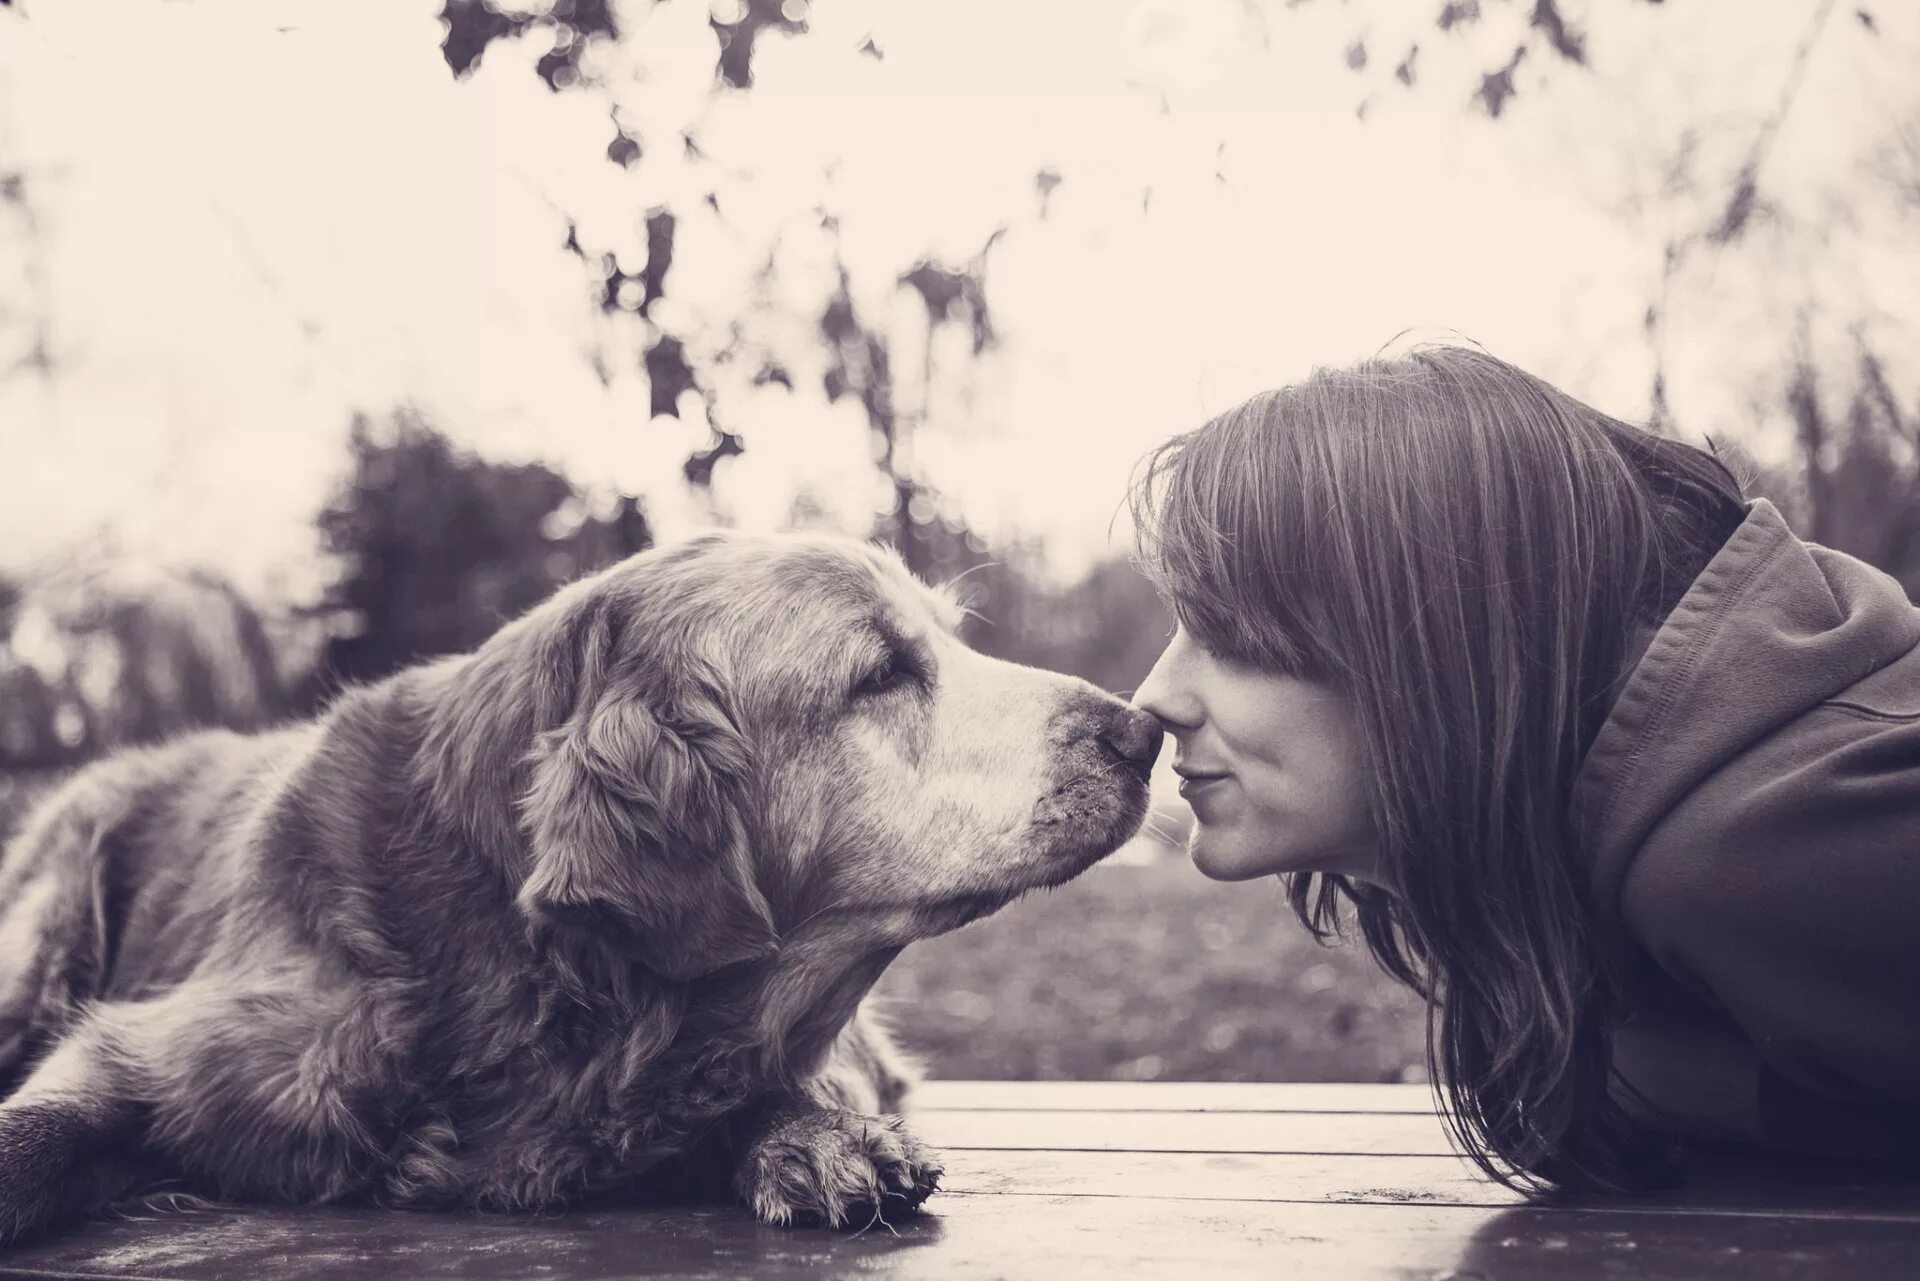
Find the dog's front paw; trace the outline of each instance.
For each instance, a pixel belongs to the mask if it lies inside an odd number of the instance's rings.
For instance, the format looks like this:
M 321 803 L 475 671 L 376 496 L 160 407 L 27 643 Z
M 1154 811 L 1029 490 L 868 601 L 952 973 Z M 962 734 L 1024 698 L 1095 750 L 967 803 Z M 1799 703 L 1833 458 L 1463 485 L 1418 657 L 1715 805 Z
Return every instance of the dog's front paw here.
M 936 1190 L 943 1171 L 938 1157 L 907 1131 L 899 1117 L 866 1115 L 838 1109 L 806 1109 L 781 1113 L 748 1147 L 735 1174 L 735 1189 L 761 1220 L 775 1224 L 814 1220 L 833 1227 L 882 1219 L 888 1209 L 914 1209 Z

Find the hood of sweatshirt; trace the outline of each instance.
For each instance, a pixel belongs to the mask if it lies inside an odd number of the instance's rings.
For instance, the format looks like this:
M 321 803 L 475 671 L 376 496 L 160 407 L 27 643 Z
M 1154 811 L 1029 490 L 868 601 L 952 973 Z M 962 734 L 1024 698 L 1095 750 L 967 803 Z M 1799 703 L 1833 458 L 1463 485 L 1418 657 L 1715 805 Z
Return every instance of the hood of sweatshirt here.
M 1920 643 L 1920 615 L 1896 580 L 1853 557 L 1799 540 L 1770 501 L 1760 499 L 1663 623 L 1628 678 L 1576 778 L 1573 814 L 1590 856 L 1595 900 L 1604 911 L 1617 912 L 1623 879 L 1649 834 L 1673 808 L 1728 762 L 1812 709 L 1837 697 L 1904 657 Z

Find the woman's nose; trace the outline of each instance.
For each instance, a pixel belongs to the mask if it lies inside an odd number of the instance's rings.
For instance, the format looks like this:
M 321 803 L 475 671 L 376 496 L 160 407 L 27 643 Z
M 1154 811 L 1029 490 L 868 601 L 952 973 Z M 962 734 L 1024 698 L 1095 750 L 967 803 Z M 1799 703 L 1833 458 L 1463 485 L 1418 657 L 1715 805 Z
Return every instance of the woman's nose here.
M 1136 691 L 1133 699 L 1134 705 L 1158 719 L 1167 731 L 1176 734 L 1196 728 L 1204 718 L 1198 700 L 1183 688 L 1177 652 L 1179 645 L 1177 640 L 1167 647 Z

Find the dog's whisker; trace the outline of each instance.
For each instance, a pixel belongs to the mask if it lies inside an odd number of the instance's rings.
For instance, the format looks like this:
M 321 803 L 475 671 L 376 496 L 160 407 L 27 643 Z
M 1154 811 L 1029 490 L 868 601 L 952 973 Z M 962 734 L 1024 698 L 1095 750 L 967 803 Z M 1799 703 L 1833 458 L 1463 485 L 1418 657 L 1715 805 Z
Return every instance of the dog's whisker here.
M 1005 562 L 995 560 L 983 562 L 960 572 L 941 584 L 941 590 L 945 592 L 951 592 L 970 575 L 990 569 L 1000 567 Z

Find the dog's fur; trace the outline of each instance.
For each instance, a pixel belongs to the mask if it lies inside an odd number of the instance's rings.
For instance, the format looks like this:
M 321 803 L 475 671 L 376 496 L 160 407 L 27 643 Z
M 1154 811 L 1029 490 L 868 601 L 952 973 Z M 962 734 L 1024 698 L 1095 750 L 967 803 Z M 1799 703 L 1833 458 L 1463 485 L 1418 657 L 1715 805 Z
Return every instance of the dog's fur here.
M 344 694 L 320 721 L 256 737 L 213 732 L 95 764 L 38 808 L 0 865 L 0 1241 L 169 1179 L 216 1199 L 526 1208 L 728 1185 L 765 1219 L 844 1221 L 890 1197 L 915 1205 L 934 1189 L 940 1167 L 893 1118 L 908 1077 L 860 1001 L 900 947 L 992 911 L 1026 890 L 1067 880 L 1122 842 L 1140 822 L 1158 731 L 1150 719 L 1081 681 L 985 658 L 957 639 L 958 610 L 881 550 L 832 538 L 710 535 L 634 558 L 566 590 L 477 649 Z

